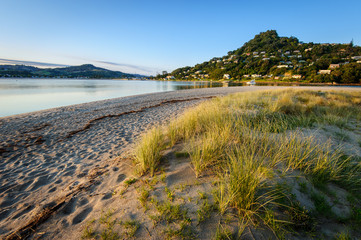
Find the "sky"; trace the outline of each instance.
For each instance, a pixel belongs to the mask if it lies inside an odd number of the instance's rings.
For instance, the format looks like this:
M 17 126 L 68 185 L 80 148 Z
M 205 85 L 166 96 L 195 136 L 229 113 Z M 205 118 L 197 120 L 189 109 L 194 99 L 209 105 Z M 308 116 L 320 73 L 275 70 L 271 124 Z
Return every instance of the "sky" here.
M 361 0 L 347 0 L 343 1 L 327 0 L 282 1 L 258 0 L 219 1 L 209 0 L 171 0 L 165 1 L 149 0 L 0 0 L 0 64 L 20 64 L 44 67 L 49 67 L 91 64 L 113 70 L 149 75 L 155 75 L 165 70 L 169 72 L 179 67 L 190 66 L 209 60 L 214 57 L 220 57 L 238 48 L 261 32 L 269 30 L 276 30 L 280 36 L 293 36 L 304 42 L 325 43 L 349 43 L 352 39 L 355 45 L 361 45 L 361 20 L 360 16 Z

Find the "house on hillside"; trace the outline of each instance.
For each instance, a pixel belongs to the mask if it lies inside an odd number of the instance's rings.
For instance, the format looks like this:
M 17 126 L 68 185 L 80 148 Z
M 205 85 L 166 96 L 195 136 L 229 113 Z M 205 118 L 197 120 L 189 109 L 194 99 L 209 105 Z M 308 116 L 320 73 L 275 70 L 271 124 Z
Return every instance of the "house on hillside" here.
M 302 77 L 302 75 L 292 75 L 292 78 L 295 79 L 301 79 Z
M 360 60 L 361 58 L 361 56 L 355 56 L 351 57 L 353 60 Z
M 228 74 L 224 74 L 223 77 L 223 79 L 230 79 L 230 75 Z
M 330 74 L 331 72 L 331 70 L 319 70 L 318 74 Z
M 173 76 L 167 76 L 166 79 L 168 80 L 172 80 L 176 78 Z
M 329 69 L 335 69 L 340 67 L 340 64 L 330 64 Z
M 251 77 L 255 78 L 259 78 L 263 76 L 262 75 L 256 74 L 252 74 Z

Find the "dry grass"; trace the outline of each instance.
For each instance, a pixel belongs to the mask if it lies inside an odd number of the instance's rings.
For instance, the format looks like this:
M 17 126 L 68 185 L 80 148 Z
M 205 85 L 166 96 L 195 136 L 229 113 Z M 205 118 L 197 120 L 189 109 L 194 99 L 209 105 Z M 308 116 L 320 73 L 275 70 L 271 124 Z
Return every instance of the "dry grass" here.
M 164 136 L 161 128 L 154 127 L 154 128 L 147 132 L 141 139 L 138 145 L 136 146 L 134 156 L 135 154 L 135 160 L 138 167 L 138 172 L 142 175 L 149 171 L 152 177 L 154 174 L 154 172 L 160 161 L 161 157 L 161 152 L 164 148 Z
M 144 173 L 148 171 L 153 175 L 155 169 L 159 163 L 163 146 L 168 143 L 172 146 L 177 143 L 182 143 L 190 156 L 190 160 L 197 178 L 206 172 L 216 173 L 219 180 L 217 193 L 215 197 L 222 215 L 231 209 L 236 209 L 238 214 L 247 224 L 256 222 L 277 205 L 277 198 L 274 190 L 280 175 L 286 175 L 296 170 L 300 171 L 314 181 L 323 184 L 332 182 L 337 183 L 355 191 L 360 191 L 361 166 L 359 161 L 351 161 L 351 158 L 343 156 L 341 148 L 335 148 L 328 142 L 320 144 L 314 137 L 307 137 L 302 134 L 301 128 L 317 126 L 325 124 L 341 126 L 346 126 L 350 119 L 361 121 L 361 95 L 357 92 L 319 92 L 311 91 L 284 90 L 280 91 L 268 91 L 237 94 L 204 102 L 173 121 L 162 131 L 158 128 L 152 130 L 142 138 L 135 151 L 140 173 Z M 263 220 L 265 224 L 270 221 Z

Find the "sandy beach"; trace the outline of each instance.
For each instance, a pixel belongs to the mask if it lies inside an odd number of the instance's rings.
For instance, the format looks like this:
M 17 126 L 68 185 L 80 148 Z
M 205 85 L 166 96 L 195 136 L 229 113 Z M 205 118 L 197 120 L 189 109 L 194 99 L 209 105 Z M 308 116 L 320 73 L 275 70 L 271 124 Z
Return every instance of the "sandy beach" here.
M 84 222 L 98 215 L 104 210 L 111 208 L 115 203 L 112 194 L 125 179 L 134 175 L 131 158 L 132 144 L 143 132 L 155 124 L 166 122 L 177 116 L 187 109 L 210 98 L 238 92 L 285 88 L 281 87 L 254 86 L 247 87 L 212 88 L 185 90 L 132 96 L 63 107 L 7 117 L 0 118 L 0 239 L 16 239 L 27 236 L 33 239 L 79 239 L 84 226 Z M 360 88 L 344 87 L 297 87 L 318 90 L 356 90 L 360 92 Z

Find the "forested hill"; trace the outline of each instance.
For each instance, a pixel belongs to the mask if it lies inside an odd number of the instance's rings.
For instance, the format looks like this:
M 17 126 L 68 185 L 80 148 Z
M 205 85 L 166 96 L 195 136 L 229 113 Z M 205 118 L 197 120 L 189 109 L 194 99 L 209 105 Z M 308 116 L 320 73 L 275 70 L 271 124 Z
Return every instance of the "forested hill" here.
M 118 71 L 113 71 L 102 68 L 96 67 L 90 64 L 84 64 L 84 65 L 59 68 L 39 68 L 30 66 L 20 65 L 0 65 L 0 77 L 18 77 L 29 78 L 33 77 L 40 78 L 82 78 L 101 79 L 124 78 L 142 78 L 146 76 L 135 74 L 131 74 L 125 73 Z
M 231 51 L 226 55 L 222 57 L 216 57 L 204 63 L 198 64 L 193 67 L 185 67 L 177 69 L 169 74 L 158 75 L 157 78 L 180 79 L 199 79 L 208 80 L 231 79 L 236 80 L 253 78 L 280 81 L 328 82 L 347 83 L 361 83 L 361 47 L 353 45 L 352 41 L 347 44 L 340 44 L 328 43 L 324 44 L 316 43 L 305 43 L 301 42 L 295 37 L 280 37 L 274 29 L 269 31 L 260 33 L 237 50 Z

